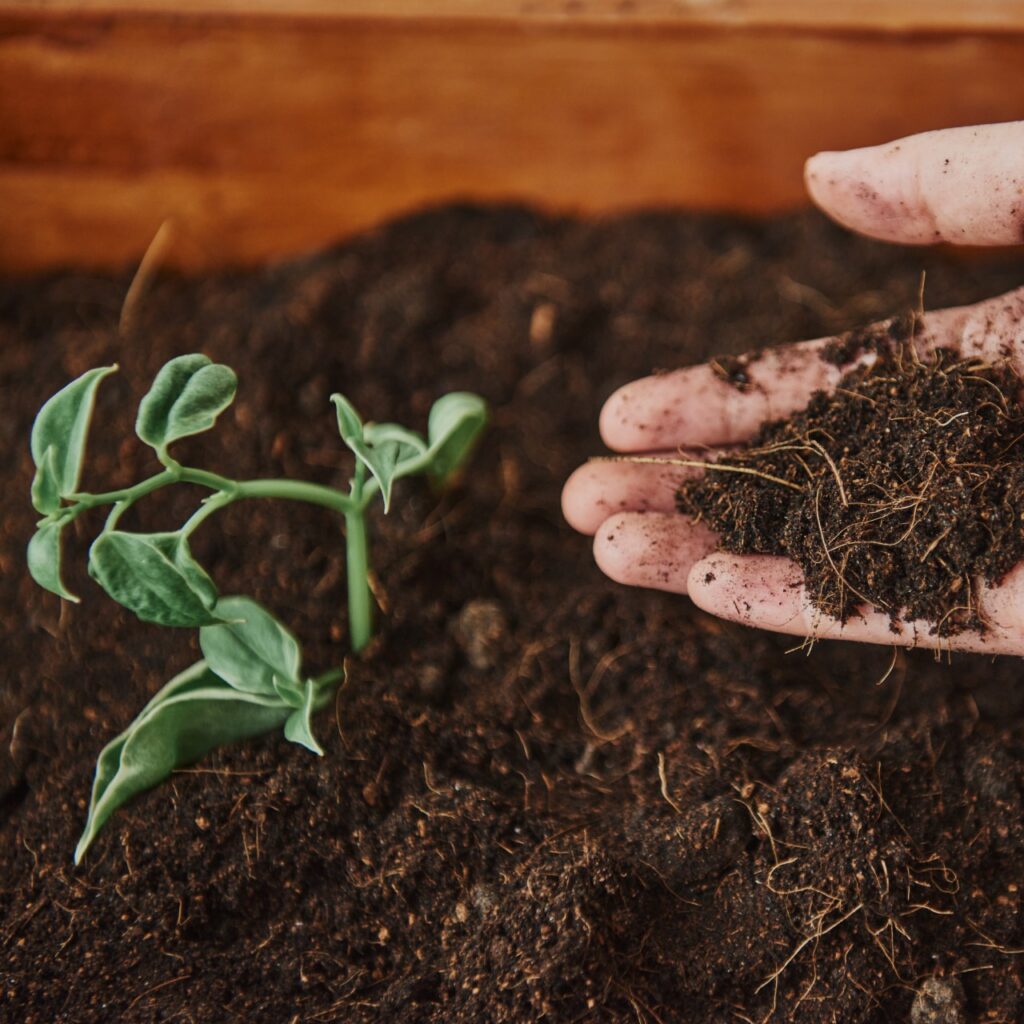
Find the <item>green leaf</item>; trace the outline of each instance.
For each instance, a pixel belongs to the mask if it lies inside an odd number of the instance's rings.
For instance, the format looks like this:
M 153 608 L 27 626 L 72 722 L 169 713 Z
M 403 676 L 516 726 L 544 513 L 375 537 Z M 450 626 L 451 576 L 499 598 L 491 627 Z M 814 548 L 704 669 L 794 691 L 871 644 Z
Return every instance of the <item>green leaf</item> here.
M 364 438 L 385 468 L 375 471 L 374 475 L 380 483 L 385 512 L 389 511 L 393 481 L 409 474 L 404 471 L 406 466 L 426 453 L 428 445 L 419 435 L 396 424 L 387 423 L 381 424 L 366 424 L 364 431 Z
M 312 733 L 311 722 L 312 714 L 315 708 L 317 695 L 314 681 L 310 679 L 305 682 L 303 689 L 303 702 L 301 707 L 291 712 L 284 725 L 284 736 L 290 741 L 303 746 L 319 756 L 323 755 L 324 751 Z
M 352 404 L 343 395 L 335 394 L 330 397 L 336 407 L 339 431 L 344 442 L 379 483 L 385 506 L 385 512 L 389 508 L 392 485 L 399 455 L 399 445 L 386 441 L 379 449 L 368 442 L 364 425 Z
M 215 364 L 203 354 L 192 354 L 171 359 L 158 373 L 150 390 L 140 402 L 135 431 L 143 441 L 160 451 L 176 440 L 211 429 L 219 415 L 234 399 L 237 383 L 235 372 L 223 364 Z
M 37 415 L 32 429 L 30 448 L 35 465 L 41 468 L 47 460 L 51 465 L 42 471 L 53 478 L 38 486 L 40 494 L 55 490 L 63 497 L 75 492 L 79 482 L 89 426 L 99 385 L 103 378 L 118 370 L 116 365 L 89 370 L 51 397 L 43 406 Z M 38 488 L 33 484 L 33 499 Z M 53 454 L 47 453 L 52 446 Z
M 212 611 L 218 596 L 214 583 L 193 558 L 185 536 L 176 533 L 138 534 L 119 531 L 105 531 L 92 545 L 89 556 L 89 573 L 113 599 L 132 611 L 142 620 L 170 626 L 206 626 L 222 621 Z
M 386 512 L 389 508 L 394 480 L 425 471 L 438 483 L 443 483 L 466 459 L 484 426 L 487 418 L 486 404 L 479 396 L 466 392 L 453 392 L 434 403 L 428 418 L 428 443 L 413 431 L 392 423 L 364 425 L 352 404 L 341 394 L 330 396 L 337 409 L 339 431 L 343 440 L 378 482 Z
M 199 641 L 204 656 L 211 669 L 232 686 L 241 691 L 271 695 L 280 693 L 275 684 L 275 679 L 298 684 L 300 673 L 301 656 L 298 642 L 294 636 L 263 607 L 247 597 L 234 596 L 221 598 L 214 607 L 214 611 L 224 624 L 205 626 L 200 630 Z
M 201 661 L 167 683 L 126 730 L 105 747 L 99 756 L 85 828 L 74 853 L 77 865 L 105 823 L 116 810 L 134 796 L 166 779 L 174 769 L 191 764 L 218 746 L 263 734 L 281 726 L 293 712 L 276 699 L 238 691 L 218 677 Z
M 55 445 L 49 445 L 38 464 L 31 488 L 31 498 L 34 508 L 43 515 L 48 515 L 58 509 L 61 504 L 60 484 L 57 465 L 57 449 Z
M 443 396 L 435 402 L 430 411 L 428 420 L 429 462 L 428 471 L 433 479 L 442 484 L 467 458 L 487 422 L 487 407 L 483 399 L 474 394 L 466 392 L 454 392 Z
M 344 442 L 351 447 L 351 442 L 363 439 L 363 423 L 354 407 L 343 395 L 336 393 L 330 397 L 336 408 L 339 431 Z
M 350 446 L 359 458 L 367 467 L 379 484 L 385 512 L 389 511 L 393 485 L 399 461 L 400 449 L 398 445 L 390 442 L 376 448 L 361 442 L 355 442 Z
M 337 410 L 339 433 L 346 444 L 369 471 L 379 484 L 385 512 L 389 511 L 394 480 L 409 474 L 402 471 L 403 465 L 425 453 L 428 445 L 418 434 L 397 424 L 389 423 L 364 425 L 351 403 L 343 395 L 335 394 L 331 396 Z
M 27 563 L 32 578 L 43 588 L 65 599 L 77 603 L 80 599 L 68 591 L 61 580 L 61 532 L 68 519 L 43 522 L 31 539 L 27 551 Z
M 444 396 L 434 403 L 428 418 L 428 444 L 423 451 L 404 453 L 394 475 L 395 479 L 423 472 L 428 473 L 435 482 L 441 484 L 466 460 L 486 423 L 487 417 L 486 403 L 479 396 L 464 392 L 453 392 Z M 381 427 L 393 427 L 389 424 Z

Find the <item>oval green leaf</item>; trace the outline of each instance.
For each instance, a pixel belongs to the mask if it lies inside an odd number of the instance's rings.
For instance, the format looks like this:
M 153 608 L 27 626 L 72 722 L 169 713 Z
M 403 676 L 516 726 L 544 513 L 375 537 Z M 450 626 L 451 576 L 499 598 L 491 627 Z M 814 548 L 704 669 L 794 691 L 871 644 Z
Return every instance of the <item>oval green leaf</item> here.
M 78 603 L 79 598 L 67 590 L 61 579 L 61 535 L 63 527 L 68 520 L 59 521 L 44 521 L 30 540 L 27 551 L 27 562 L 30 573 L 35 582 L 45 589 L 67 600 Z
M 428 472 L 436 482 L 443 483 L 459 468 L 469 455 L 487 421 L 487 406 L 483 399 L 474 394 L 466 392 L 454 392 L 443 396 L 435 402 L 431 409 L 428 420 L 429 461 Z
M 295 684 L 299 682 L 301 659 L 299 644 L 294 636 L 268 611 L 252 599 L 240 596 L 220 598 L 213 610 L 222 624 L 205 626 L 200 630 L 199 639 L 201 650 L 211 669 L 232 686 L 241 691 L 271 695 L 280 694 L 274 679 Z
M 160 451 L 176 440 L 211 429 L 219 415 L 234 399 L 237 383 L 235 372 L 223 364 L 216 364 L 203 354 L 191 354 L 171 359 L 158 373 L 150 390 L 140 402 L 135 431 L 143 441 Z
M 74 493 L 79 483 L 90 421 L 92 416 L 97 390 L 102 379 L 118 369 L 116 365 L 89 370 L 54 395 L 46 402 L 37 415 L 32 428 L 30 447 L 35 466 L 42 467 L 46 459 L 52 460 L 48 471 L 54 479 L 45 486 L 54 488 L 62 497 Z M 52 455 L 46 454 L 52 446 Z
M 191 764 L 218 746 L 261 735 L 279 727 L 288 720 L 293 710 L 274 698 L 238 691 L 219 678 L 201 661 L 170 681 L 126 730 L 105 747 L 98 759 L 86 825 L 75 851 L 75 864 L 79 863 L 103 825 L 117 809 L 134 796 L 166 779 L 174 769 Z
M 434 403 L 428 419 L 428 444 L 424 450 L 404 452 L 394 475 L 395 479 L 423 472 L 427 473 L 437 484 L 442 484 L 465 462 L 487 421 L 487 408 L 483 398 L 467 392 L 454 392 L 444 396 Z M 381 428 L 393 428 L 388 423 Z
M 108 531 L 101 534 L 90 548 L 89 573 L 113 599 L 135 613 L 142 620 L 163 625 L 200 627 L 221 622 L 220 618 L 212 612 L 218 596 L 214 583 L 193 558 L 186 539 L 178 533 L 139 534 L 117 531 Z
M 345 443 L 350 446 L 352 441 L 363 439 L 363 426 L 361 418 L 349 400 L 339 393 L 331 394 L 331 402 L 335 405 L 340 435 Z

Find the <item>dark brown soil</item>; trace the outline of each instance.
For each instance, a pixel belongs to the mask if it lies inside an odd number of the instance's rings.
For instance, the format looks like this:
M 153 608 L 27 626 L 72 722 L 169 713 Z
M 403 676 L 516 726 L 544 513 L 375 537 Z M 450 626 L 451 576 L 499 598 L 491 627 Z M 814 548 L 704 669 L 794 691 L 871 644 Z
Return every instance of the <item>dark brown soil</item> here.
M 1024 556 L 1024 408 L 1020 401 L 1021 381 L 1007 360 L 992 365 L 941 349 L 921 360 L 909 341 L 892 341 L 899 320 L 874 332 L 857 331 L 826 349 L 825 358 L 847 358 L 869 346 L 876 352 L 873 362 L 845 373 L 834 395 L 816 394 L 804 412 L 764 426 L 747 448 L 715 461 L 716 469 L 682 485 L 676 498 L 679 510 L 709 524 L 720 536 L 723 549 L 743 554 L 785 555 L 800 564 L 811 601 L 824 613 L 845 621 L 866 604 L 888 612 L 895 628 L 900 619 L 927 621 L 938 636 L 987 627 L 977 599 L 980 583 L 997 584 Z
M 613 386 L 656 368 L 839 330 L 913 306 L 924 266 L 932 305 L 975 300 L 1021 283 L 1020 266 L 968 266 L 851 238 L 812 215 L 758 226 L 654 213 L 595 224 L 546 219 L 521 210 L 455 208 L 410 218 L 324 255 L 272 270 L 193 281 L 160 276 L 124 339 L 115 330 L 128 279 L 69 274 L 0 288 L 0 441 L 15 454 L 1 498 L 0 592 L 5 624 L 0 703 L 0 1019 L 6 1022 L 552 1022 L 901 1021 L 1018 1021 L 1024 1017 L 1024 687 L 1018 662 L 902 654 L 882 687 L 889 651 L 821 643 L 810 656 L 784 654 L 789 642 L 708 619 L 678 597 L 626 590 L 603 580 L 557 510 L 562 478 L 598 447 L 596 413 Z M 90 520 L 66 553 L 83 605 L 66 607 L 31 584 L 22 561 L 33 523 L 27 433 L 37 405 L 72 375 L 115 358 L 125 369 L 102 390 L 85 484 L 112 487 L 150 471 L 150 456 L 130 437 L 134 404 L 163 360 L 198 348 L 240 370 L 240 399 L 213 434 L 182 444 L 182 458 L 240 474 L 340 479 L 345 467 L 327 396 L 345 390 L 368 416 L 422 424 L 432 399 L 450 388 L 474 388 L 494 403 L 494 424 L 462 489 L 438 504 L 420 481 L 403 482 L 390 517 L 374 517 L 383 630 L 317 726 L 328 752 L 322 760 L 276 737 L 222 751 L 132 803 L 112 821 L 79 871 L 70 864 L 98 751 L 162 682 L 197 656 L 192 634 L 141 624 L 110 603 L 82 571 Z M 296 628 L 314 671 L 336 664 L 346 651 L 340 525 L 325 511 L 269 503 L 236 507 L 198 536 L 195 548 L 224 590 L 260 598 Z M 176 526 L 192 494 L 139 513 L 140 526 Z

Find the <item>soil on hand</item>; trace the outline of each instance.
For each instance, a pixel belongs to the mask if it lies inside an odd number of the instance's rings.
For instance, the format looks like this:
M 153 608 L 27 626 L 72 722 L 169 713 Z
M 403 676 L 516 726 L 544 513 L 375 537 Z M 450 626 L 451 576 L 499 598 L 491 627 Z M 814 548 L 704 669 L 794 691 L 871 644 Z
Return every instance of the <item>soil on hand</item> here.
M 661 213 L 593 223 L 546 219 L 519 209 L 452 208 L 406 219 L 319 256 L 273 269 L 190 280 L 162 274 L 136 307 L 128 335 L 116 328 L 129 277 L 67 274 L 0 285 L 0 440 L 13 459 L 1 497 L 0 598 L 5 626 L 0 693 L 0 1019 L 20 1024 L 182 1022 L 723 1022 L 1020 1021 L 1024 1016 L 1024 690 L 1017 661 L 900 653 L 884 684 L 890 651 L 820 643 L 809 656 L 785 654 L 791 642 L 708 619 L 679 597 L 623 589 L 601 578 L 586 542 L 562 524 L 557 506 L 563 478 L 598 447 L 596 412 L 613 388 L 652 369 L 835 332 L 915 306 L 920 271 L 927 268 L 930 306 L 974 301 L 1021 283 L 1020 266 L 966 265 L 852 238 L 811 215 L 761 226 Z M 194 634 L 141 624 L 111 603 L 84 574 L 84 551 L 101 518 L 80 519 L 66 549 L 67 583 L 84 601 L 64 606 L 29 580 L 23 551 L 33 528 L 27 436 L 35 409 L 62 384 L 93 365 L 121 363 L 100 394 L 83 485 L 97 490 L 129 483 L 152 471 L 151 453 L 131 437 L 135 403 L 165 359 L 198 349 L 240 371 L 239 398 L 212 433 L 181 442 L 181 459 L 241 476 L 286 475 L 339 483 L 348 471 L 328 395 L 343 390 L 366 416 L 422 426 L 433 398 L 453 388 L 479 391 L 493 404 L 493 425 L 460 489 L 438 500 L 423 481 L 401 481 L 390 516 L 372 516 L 381 633 L 315 726 L 327 752 L 321 759 L 277 736 L 219 751 L 130 804 L 113 818 L 79 870 L 70 864 L 99 750 L 170 676 L 197 658 Z M 301 636 L 310 672 L 334 667 L 346 654 L 341 525 L 325 510 L 269 503 L 237 505 L 195 535 L 194 551 L 224 591 L 261 599 Z M 174 529 L 194 506 L 195 494 L 135 509 L 125 528 Z
M 899 320 L 870 334 L 859 330 L 825 350 L 825 358 L 847 358 L 852 341 L 861 352 L 869 342 L 875 358 L 845 374 L 833 394 L 817 393 L 803 412 L 763 427 L 748 448 L 715 461 L 702 478 L 683 483 L 676 498 L 679 510 L 709 524 L 720 536 L 723 549 L 742 554 L 786 555 L 800 565 L 810 600 L 822 613 L 845 621 L 866 604 L 888 612 L 895 628 L 900 620 L 925 620 L 940 637 L 987 626 L 979 607 L 979 587 L 998 583 L 1024 556 L 1024 408 L 1020 401 L 1021 382 L 1008 360 L 990 364 L 941 349 L 920 358 L 911 340 L 891 339 Z

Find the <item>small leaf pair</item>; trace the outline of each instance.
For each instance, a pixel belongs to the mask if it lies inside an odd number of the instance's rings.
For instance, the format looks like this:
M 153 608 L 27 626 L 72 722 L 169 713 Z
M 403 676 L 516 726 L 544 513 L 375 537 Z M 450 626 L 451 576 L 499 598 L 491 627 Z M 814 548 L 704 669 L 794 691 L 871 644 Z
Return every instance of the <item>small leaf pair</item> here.
M 164 450 L 174 441 L 210 429 L 218 416 L 233 400 L 237 384 L 235 372 L 201 354 L 189 354 L 169 361 L 159 372 L 150 390 L 140 402 L 136 425 L 138 436 L 155 449 Z M 99 384 L 119 368 L 115 365 L 89 370 L 51 397 L 38 413 L 33 426 L 30 445 L 37 471 L 32 488 L 33 505 L 41 514 L 48 515 L 58 510 L 61 499 L 74 493 L 78 487 L 89 428 Z
M 199 639 L 205 658 L 171 680 L 158 692 L 128 728 L 106 746 L 99 756 L 86 824 L 74 854 L 77 865 L 105 823 L 116 810 L 134 796 L 166 779 L 176 769 L 186 766 L 226 743 L 255 737 L 284 726 L 285 737 L 322 755 L 322 750 L 312 734 L 310 720 L 326 691 L 313 680 L 300 681 L 301 658 L 297 641 L 271 614 L 251 599 L 230 596 L 217 602 L 216 610 L 225 625 L 203 627 Z
M 486 405 L 480 397 L 464 391 L 446 394 L 434 404 L 428 416 L 428 439 L 395 423 L 364 423 L 350 401 L 341 394 L 334 394 L 331 399 L 336 407 L 339 431 L 342 439 L 376 480 L 380 488 L 385 510 L 389 510 L 394 480 L 425 471 L 438 483 L 443 483 L 467 456 L 486 422 Z
M 61 502 L 76 493 L 79 483 L 97 391 L 103 379 L 117 370 L 117 365 L 89 370 L 54 395 L 43 406 L 34 422 L 30 444 L 36 471 L 31 490 L 32 504 L 45 518 L 30 542 L 27 557 L 30 574 L 40 586 L 72 602 L 80 600 L 64 586 L 61 576 L 62 531 L 69 521 Z M 159 372 L 151 388 L 140 403 L 136 425 L 138 436 L 157 450 L 159 456 L 166 461 L 167 446 L 174 441 L 209 429 L 234 397 L 237 382 L 233 371 L 201 354 L 191 354 L 171 360 Z

